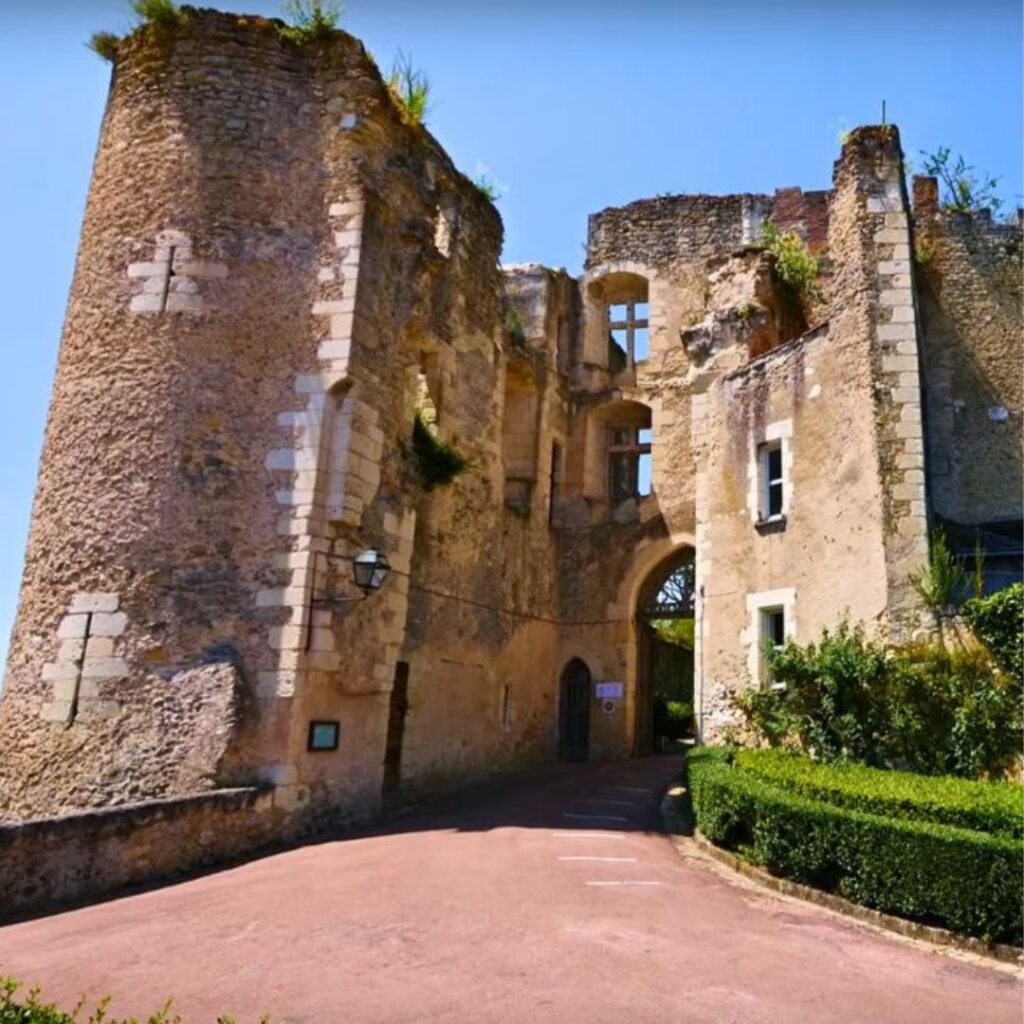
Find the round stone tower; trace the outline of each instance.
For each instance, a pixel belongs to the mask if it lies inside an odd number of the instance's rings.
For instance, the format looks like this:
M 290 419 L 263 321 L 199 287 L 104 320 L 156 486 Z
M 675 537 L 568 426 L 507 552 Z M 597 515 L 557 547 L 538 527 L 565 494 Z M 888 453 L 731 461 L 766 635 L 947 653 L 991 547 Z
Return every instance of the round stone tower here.
M 384 543 L 378 518 L 361 519 L 377 490 L 372 471 L 383 440 L 369 410 L 346 391 L 363 210 L 355 167 L 357 111 L 388 103 L 380 77 L 358 42 L 343 33 L 301 47 L 281 38 L 277 23 L 185 8 L 178 27 L 144 26 L 121 43 L 101 133 L 63 335 L 36 495 L 23 584 L 0 717 L 0 817 L 27 817 L 195 791 L 225 783 L 267 777 L 298 802 L 305 796 L 284 754 L 298 729 L 289 703 L 319 647 L 307 597 L 329 541 L 315 517 L 328 502 L 349 526 L 351 544 Z M 364 480 L 323 471 L 344 468 L 327 434 L 363 437 Z M 390 550 L 409 530 L 392 516 Z M 362 730 L 374 742 L 383 725 Z

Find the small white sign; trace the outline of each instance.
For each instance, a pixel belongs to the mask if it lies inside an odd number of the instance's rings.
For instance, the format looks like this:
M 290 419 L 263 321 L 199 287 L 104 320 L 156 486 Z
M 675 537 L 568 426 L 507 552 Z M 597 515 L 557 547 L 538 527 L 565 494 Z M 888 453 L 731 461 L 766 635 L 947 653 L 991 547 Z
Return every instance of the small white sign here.
M 598 682 L 596 685 L 596 697 L 599 699 L 622 699 L 624 687 L 622 682 Z

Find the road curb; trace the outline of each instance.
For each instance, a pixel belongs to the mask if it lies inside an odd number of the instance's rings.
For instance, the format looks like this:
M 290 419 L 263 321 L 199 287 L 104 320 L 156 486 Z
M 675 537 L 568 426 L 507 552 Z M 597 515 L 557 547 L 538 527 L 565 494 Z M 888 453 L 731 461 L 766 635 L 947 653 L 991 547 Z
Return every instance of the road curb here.
M 786 879 L 774 876 L 730 852 L 717 847 L 694 828 L 686 788 L 675 784 L 664 796 L 661 806 L 663 827 L 679 853 L 692 856 L 694 850 L 760 886 L 779 894 L 811 903 L 860 923 L 869 925 L 906 938 L 928 943 L 938 948 L 940 952 L 951 949 L 1019 970 L 1024 967 L 1024 950 L 1004 944 L 986 944 L 982 940 L 958 935 L 948 930 L 911 921 L 856 904 L 837 895 Z

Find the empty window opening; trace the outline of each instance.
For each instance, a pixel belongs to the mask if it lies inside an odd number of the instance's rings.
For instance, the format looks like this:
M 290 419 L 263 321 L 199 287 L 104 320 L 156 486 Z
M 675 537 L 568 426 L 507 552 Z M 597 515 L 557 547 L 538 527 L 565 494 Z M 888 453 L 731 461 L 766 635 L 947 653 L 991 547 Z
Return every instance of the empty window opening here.
M 646 301 L 638 300 L 625 302 L 609 303 L 608 309 L 609 351 L 609 367 L 613 370 L 634 366 L 636 362 L 645 360 L 649 354 L 649 332 L 648 305 Z
M 763 608 L 760 614 L 761 677 L 770 687 L 776 687 L 783 684 L 778 684 L 772 679 L 769 658 L 770 653 L 779 649 L 785 644 L 786 634 L 785 610 L 781 607 Z
M 524 510 L 530 507 L 537 476 L 539 433 L 539 399 L 536 383 L 526 373 L 507 369 L 504 403 L 502 446 L 505 475 L 505 502 L 511 507 Z
M 609 482 L 610 500 L 614 503 L 630 498 L 642 497 L 651 494 L 651 429 L 632 426 L 614 426 L 609 429 Z
M 416 408 L 424 422 L 431 426 L 438 426 L 440 402 L 440 372 L 439 361 L 436 354 L 421 353 L 420 364 L 417 379 Z
M 759 466 L 761 505 L 761 519 L 777 519 L 782 517 L 784 509 L 784 487 L 783 452 L 781 440 L 778 440 L 759 445 Z

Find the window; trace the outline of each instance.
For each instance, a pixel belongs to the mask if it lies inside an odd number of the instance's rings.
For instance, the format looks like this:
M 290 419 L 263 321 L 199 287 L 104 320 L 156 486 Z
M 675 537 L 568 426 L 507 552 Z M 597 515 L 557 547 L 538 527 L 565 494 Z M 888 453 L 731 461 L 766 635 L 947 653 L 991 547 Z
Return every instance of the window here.
M 632 426 L 618 426 L 609 428 L 609 497 L 613 504 L 626 499 L 645 496 L 651 493 L 651 429 Z
M 646 301 L 639 300 L 608 304 L 609 358 L 609 367 L 614 371 L 620 371 L 646 359 L 649 353 L 649 334 L 648 305 Z
M 784 509 L 784 485 L 783 452 L 781 439 L 763 444 L 759 448 L 760 502 L 759 516 L 763 520 L 781 519 Z
M 776 683 L 772 680 L 767 660 L 769 650 L 777 650 L 784 645 L 786 636 L 785 608 L 779 607 L 761 609 L 760 644 L 762 663 L 761 679 L 766 681 L 773 688 L 778 688 L 785 685 Z

